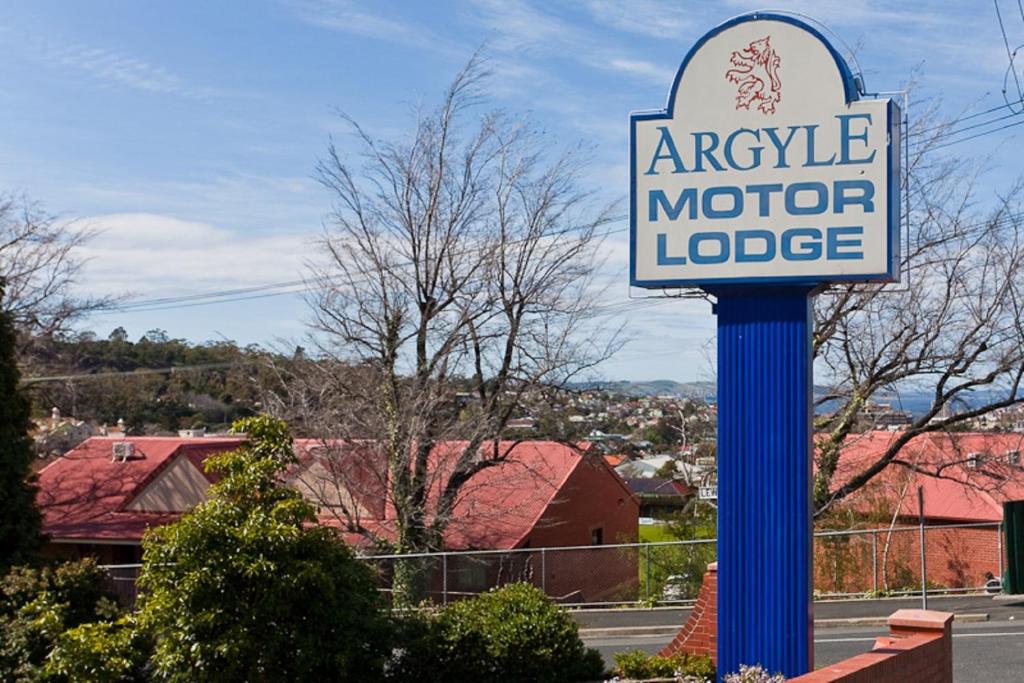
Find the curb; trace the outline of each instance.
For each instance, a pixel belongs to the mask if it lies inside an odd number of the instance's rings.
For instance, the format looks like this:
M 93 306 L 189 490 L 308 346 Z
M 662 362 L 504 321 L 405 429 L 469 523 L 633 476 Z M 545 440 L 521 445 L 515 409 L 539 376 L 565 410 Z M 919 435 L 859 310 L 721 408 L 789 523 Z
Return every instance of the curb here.
M 582 639 L 592 639 L 613 637 L 648 636 L 674 636 L 681 628 L 682 624 L 669 626 L 643 626 L 579 629 L 579 634 Z M 871 617 L 824 619 L 815 620 L 814 629 L 837 628 L 863 626 L 879 626 L 883 627 L 888 625 L 888 616 Z M 989 615 L 985 613 L 963 613 L 954 615 L 954 622 L 984 622 L 989 620 Z

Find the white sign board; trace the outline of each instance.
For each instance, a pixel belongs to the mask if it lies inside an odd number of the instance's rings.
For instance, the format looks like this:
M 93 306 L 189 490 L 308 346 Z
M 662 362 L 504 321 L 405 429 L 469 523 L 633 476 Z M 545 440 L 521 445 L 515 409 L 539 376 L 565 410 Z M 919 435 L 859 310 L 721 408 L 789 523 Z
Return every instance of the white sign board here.
M 698 490 L 698 500 L 717 500 L 717 486 L 712 485 L 710 486 L 700 486 Z
M 843 59 L 817 30 L 789 16 L 759 13 L 733 19 L 705 35 L 684 59 L 672 86 L 666 110 L 631 115 L 631 285 L 651 288 L 740 283 L 812 283 L 847 280 L 896 281 L 899 270 L 899 224 L 900 110 L 890 99 L 861 99 L 854 78 Z

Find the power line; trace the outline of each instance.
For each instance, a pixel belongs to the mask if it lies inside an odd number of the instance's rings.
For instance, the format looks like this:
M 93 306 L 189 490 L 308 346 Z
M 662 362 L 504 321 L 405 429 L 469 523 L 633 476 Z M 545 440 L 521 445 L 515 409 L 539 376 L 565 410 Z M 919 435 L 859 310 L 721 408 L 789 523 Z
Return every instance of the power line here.
M 147 368 L 134 370 L 116 371 L 49 376 L 27 377 L 20 380 L 23 385 L 53 382 L 102 379 L 129 375 L 134 376 L 162 374 L 176 374 L 186 372 L 202 371 L 216 369 L 225 369 L 233 367 L 237 363 L 229 362 L 222 362 L 218 363 L 212 363 L 176 366 L 161 368 Z
M 942 149 L 946 147 L 982 137 L 991 134 L 1010 128 L 1024 124 L 1024 120 L 1021 120 L 1001 126 L 997 128 L 943 143 L 929 148 L 932 150 Z
M 166 297 L 130 302 L 107 310 L 113 312 L 134 313 L 189 308 L 197 306 L 236 302 L 297 294 L 322 288 L 316 284 L 300 279 L 219 291 L 199 293 L 174 297 Z M 582 230 L 580 225 L 558 231 L 554 231 L 542 236 L 546 238 L 561 236 Z M 603 238 L 615 234 L 627 232 L 627 227 L 611 229 L 601 233 L 595 233 L 594 237 Z M 455 258 L 483 252 L 483 248 L 453 254 Z M 525 238 L 517 240 L 510 240 L 506 244 L 511 245 L 525 243 L 535 238 Z M 409 261 L 397 265 L 401 267 L 411 267 L 415 262 Z M 260 294 L 255 293 L 276 289 L 285 290 L 270 293 Z M 254 296 L 244 296 L 250 294 Z
M 957 124 L 965 121 L 972 120 L 978 117 L 993 113 L 1006 108 L 1010 108 L 1015 105 L 1020 104 L 1024 104 L 1024 99 L 1012 102 L 1008 102 L 977 113 L 956 118 L 951 121 L 918 131 L 914 131 L 908 134 L 908 137 L 913 138 L 933 132 L 953 127 Z M 976 124 L 980 126 L 986 124 Z
M 1014 53 L 1011 53 L 1010 46 L 999 6 L 998 0 L 993 0 L 997 16 L 998 21 L 1001 31 L 1009 62 L 1009 67 L 1013 74 L 1019 99 L 1024 100 L 1024 91 L 1022 91 L 1021 85 L 1014 66 Z

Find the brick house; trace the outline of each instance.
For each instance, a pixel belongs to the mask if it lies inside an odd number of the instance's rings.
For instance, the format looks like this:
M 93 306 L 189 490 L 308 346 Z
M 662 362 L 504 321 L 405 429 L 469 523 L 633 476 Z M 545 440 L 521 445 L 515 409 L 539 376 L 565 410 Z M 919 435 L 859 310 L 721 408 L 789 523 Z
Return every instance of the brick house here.
M 983 586 L 988 575 L 998 576 L 1004 564 L 1000 559 L 1001 543 L 999 525 L 1003 520 L 1003 502 L 1024 499 L 1024 470 L 1020 456 L 1024 448 L 1024 433 L 967 432 L 922 434 L 914 438 L 899 451 L 898 464 L 890 465 L 868 484 L 845 500 L 841 506 L 871 519 L 870 527 L 885 528 L 895 518 L 894 533 L 880 532 L 873 537 L 839 537 L 816 541 L 815 583 L 818 590 L 844 592 L 872 589 L 873 571 L 894 583 L 920 582 L 917 488 L 922 486 L 925 524 L 930 527 L 960 524 L 962 528 L 926 530 L 926 560 L 929 582 L 952 588 Z M 901 432 L 875 431 L 851 436 L 841 455 L 834 487 L 876 461 Z
M 92 437 L 39 472 L 37 501 L 42 511 L 47 555 L 64 557 L 95 556 L 108 565 L 139 562 L 141 538 L 147 528 L 169 523 L 203 500 L 214 477 L 202 471 L 202 462 L 212 454 L 235 448 L 243 441 L 239 438 Z M 511 449 L 507 462 L 476 474 L 464 488 L 443 539 L 447 550 L 535 548 L 636 542 L 639 505 L 620 478 L 599 455 L 554 442 L 527 441 L 501 445 Z M 395 538 L 395 513 L 386 493 L 387 489 L 366 450 L 343 449 L 343 458 L 331 458 L 323 443 L 299 439 L 295 444 L 299 462 L 288 474 L 288 482 L 320 506 L 320 521 L 341 526 L 341 518 L 332 507 L 344 504 L 361 513 L 360 523 L 385 541 Z M 635 589 L 637 568 L 635 557 L 606 563 L 591 577 L 589 594 L 598 597 Z M 566 555 L 548 564 L 541 579 L 552 596 L 581 589 L 568 564 L 582 560 Z M 433 457 L 435 471 L 442 471 L 462 444 L 450 442 L 439 445 Z M 362 535 L 344 533 L 346 540 L 356 545 L 369 543 Z M 342 487 L 335 476 L 327 483 L 327 474 L 340 468 L 346 472 Z M 466 572 L 474 585 L 481 580 L 479 570 Z M 335 500 L 324 494 L 332 490 Z

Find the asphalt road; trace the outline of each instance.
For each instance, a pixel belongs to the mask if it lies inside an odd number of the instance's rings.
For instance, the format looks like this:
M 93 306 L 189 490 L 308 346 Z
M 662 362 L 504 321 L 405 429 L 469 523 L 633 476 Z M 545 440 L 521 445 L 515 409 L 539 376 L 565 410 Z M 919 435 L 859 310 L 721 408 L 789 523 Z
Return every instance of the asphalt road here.
M 969 683 L 1021 683 L 1024 679 L 1024 603 L 996 602 L 986 596 L 931 599 L 928 608 L 970 615 L 988 614 L 989 621 L 953 622 L 954 680 Z M 655 653 L 672 639 L 666 624 L 682 624 L 686 612 L 679 610 L 628 610 L 636 614 L 625 614 L 623 610 L 614 610 L 619 614 L 597 613 L 576 616 L 585 625 L 582 634 L 587 645 L 598 649 L 611 667 L 614 653 L 634 649 Z M 869 650 L 877 637 L 888 632 L 884 625 L 846 627 L 834 625 L 839 621 L 830 621 L 833 626 L 815 629 L 815 662 L 817 666 L 827 665 Z M 882 600 L 815 604 L 816 618 L 835 620 L 846 618 L 886 617 L 898 608 L 920 608 L 920 599 L 914 600 Z M 626 629 L 633 628 L 643 631 L 657 630 L 655 635 L 629 635 Z

